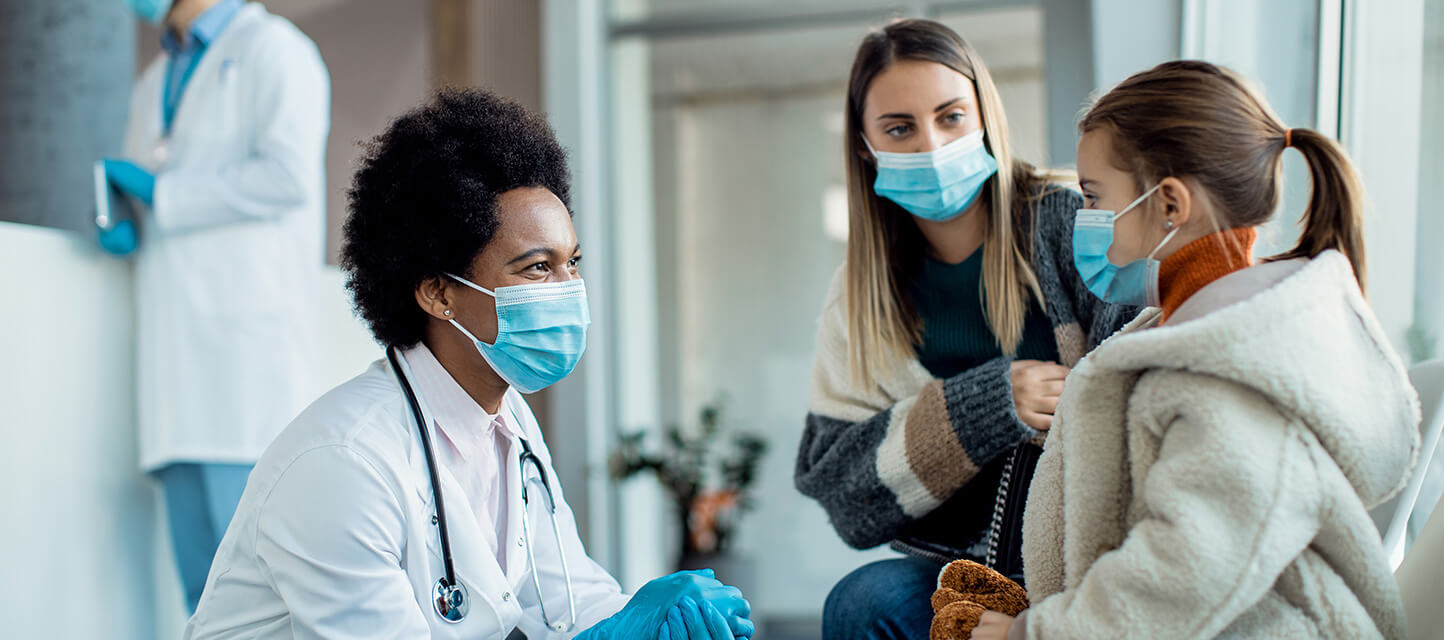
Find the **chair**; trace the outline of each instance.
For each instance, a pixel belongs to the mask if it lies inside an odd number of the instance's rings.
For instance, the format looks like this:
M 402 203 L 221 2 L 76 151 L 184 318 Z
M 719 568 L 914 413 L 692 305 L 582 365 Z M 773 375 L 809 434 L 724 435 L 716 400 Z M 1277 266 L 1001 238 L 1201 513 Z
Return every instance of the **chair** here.
M 1444 510 L 1436 510 L 1422 529 L 1413 546 L 1395 574 L 1402 596 L 1410 638 L 1425 639 L 1444 638 L 1444 606 L 1440 606 L 1440 594 L 1444 592 Z
M 1414 513 L 1444 427 L 1444 411 L 1440 411 L 1444 398 L 1444 360 L 1435 360 L 1414 365 L 1409 371 L 1411 382 L 1419 393 L 1421 404 L 1421 445 L 1418 461 L 1405 488 L 1395 498 L 1378 506 L 1371 512 L 1382 535 L 1382 540 L 1392 568 L 1398 570 L 1405 556 L 1410 518 Z M 1434 505 L 1427 505 L 1427 510 L 1432 510 Z

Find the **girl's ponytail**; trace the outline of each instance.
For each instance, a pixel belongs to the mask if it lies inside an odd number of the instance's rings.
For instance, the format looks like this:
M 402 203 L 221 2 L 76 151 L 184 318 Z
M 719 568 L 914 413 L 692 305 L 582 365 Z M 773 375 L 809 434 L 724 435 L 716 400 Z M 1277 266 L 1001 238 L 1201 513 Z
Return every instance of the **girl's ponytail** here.
M 1361 290 L 1365 287 L 1365 252 L 1363 231 L 1364 189 L 1358 174 L 1345 152 L 1336 141 L 1311 129 L 1292 129 L 1285 133 L 1283 144 L 1297 149 L 1306 159 L 1311 177 L 1311 198 L 1302 219 L 1303 229 L 1297 247 L 1273 259 L 1312 258 L 1329 249 L 1338 250 L 1350 260 Z

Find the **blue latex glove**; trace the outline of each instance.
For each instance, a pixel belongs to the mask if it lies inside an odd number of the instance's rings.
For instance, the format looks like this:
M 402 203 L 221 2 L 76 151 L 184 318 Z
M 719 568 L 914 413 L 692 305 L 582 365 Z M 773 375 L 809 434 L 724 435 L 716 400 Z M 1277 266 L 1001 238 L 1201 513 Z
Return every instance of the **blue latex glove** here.
M 709 602 L 703 600 L 701 604 L 689 597 L 684 597 L 681 602 L 670 609 L 659 631 L 658 640 L 735 640 L 746 636 L 734 636 L 725 617 Z
M 700 619 L 702 628 L 706 626 L 705 612 L 699 605 L 705 601 L 725 619 L 730 633 L 726 638 L 751 638 L 755 628 L 750 619 L 750 606 L 737 588 L 725 585 L 716 580 L 712 571 L 707 569 L 699 571 L 683 571 L 652 580 L 637 591 L 621 611 L 578 635 L 575 640 L 633 640 L 659 637 L 669 614 L 675 607 L 684 629 L 690 612 L 695 611 L 694 626 Z M 683 636 L 697 640 L 714 640 L 711 635 L 689 635 Z M 687 598 L 693 601 L 693 607 L 682 606 Z M 668 625 L 667 632 L 674 635 L 674 625 Z
M 153 174 L 133 162 L 128 160 L 104 159 L 104 170 L 108 181 L 117 188 L 131 196 L 141 201 L 147 206 L 153 206 L 155 184 L 156 180 Z
M 134 252 L 138 245 L 138 238 L 134 222 L 130 220 L 117 221 L 110 229 L 98 228 L 100 246 L 109 253 L 116 256 L 126 256 Z

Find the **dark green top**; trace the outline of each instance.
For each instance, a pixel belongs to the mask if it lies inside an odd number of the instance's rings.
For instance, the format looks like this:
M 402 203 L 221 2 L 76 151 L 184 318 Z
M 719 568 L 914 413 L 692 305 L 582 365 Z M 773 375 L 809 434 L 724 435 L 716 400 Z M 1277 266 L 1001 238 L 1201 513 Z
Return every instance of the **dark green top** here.
M 1002 352 L 985 318 L 983 304 L 982 264 L 983 252 L 981 247 L 960 264 L 948 264 L 929 257 L 924 259 L 918 275 L 911 285 L 911 299 L 923 323 L 923 341 L 916 351 L 920 362 L 934 377 L 946 379 L 1000 356 Z M 1059 357 L 1050 319 L 1034 299 L 1026 317 L 1024 334 L 1016 354 L 1016 359 L 1059 362 Z

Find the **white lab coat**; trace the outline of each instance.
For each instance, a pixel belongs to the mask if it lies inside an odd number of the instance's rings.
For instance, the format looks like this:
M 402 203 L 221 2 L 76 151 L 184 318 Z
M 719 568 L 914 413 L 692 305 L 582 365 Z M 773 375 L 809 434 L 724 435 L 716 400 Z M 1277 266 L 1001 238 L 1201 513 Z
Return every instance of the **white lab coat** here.
M 148 66 L 133 90 L 125 156 L 158 173 L 153 210 L 141 215 L 141 243 L 135 266 L 140 454 L 142 468 L 153 469 L 174 461 L 253 463 L 279 430 L 319 393 L 313 366 L 312 294 L 324 259 L 324 154 L 329 125 L 329 79 L 315 45 L 291 24 L 254 3 L 245 5 L 202 57 L 179 103 L 169 138 L 164 137 L 161 113 L 166 66 L 165 55 Z
M 577 601 L 578 626 L 567 633 L 553 633 L 543 625 L 531 574 L 539 570 L 549 616 L 561 618 L 567 602 L 555 537 L 542 500 L 532 500 L 528 509 L 538 569 L 529 564 L 521 538 L 520 445 L 514 439 L 505 463 L 507 529 L 496 536 L 506 552 L 506 572 L 502 570 L 457 479 L 441 464 L 438 469 L 455 568 L 472 601 L 469 613 L 459 624 L 447 623 L 434 612 L 431 592 L 444 573 L 438 529 L 431 521 L 435 510 L 424 453 L 409 407 L 388 363 L 381 359 L 361 375 L 319 398 L 277 438 L 253 471 L 235 517 L 220 546 L 197 611 L 186 628 L 186 639 L 281 638 L 460 638 L 501 640 L 518 627 L 532 640 L 568 639 L 621 609 L 628 600 L 612 577 L 586 554 L 535 419 L 520 394 L 508 390 L 503 405 L 539 457 L 557 500 L 557 515 Z M 433 444 L 443 441 L 430 424 Z

